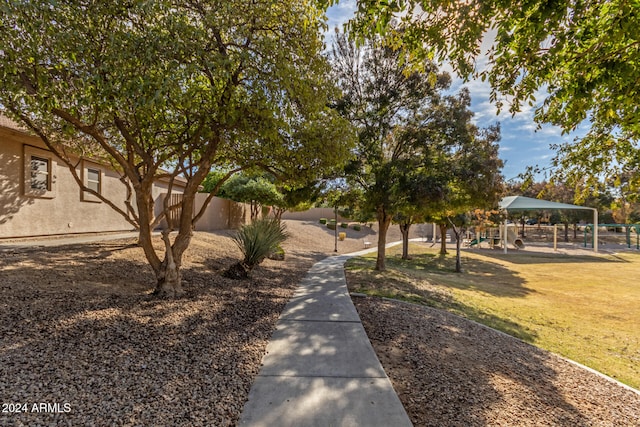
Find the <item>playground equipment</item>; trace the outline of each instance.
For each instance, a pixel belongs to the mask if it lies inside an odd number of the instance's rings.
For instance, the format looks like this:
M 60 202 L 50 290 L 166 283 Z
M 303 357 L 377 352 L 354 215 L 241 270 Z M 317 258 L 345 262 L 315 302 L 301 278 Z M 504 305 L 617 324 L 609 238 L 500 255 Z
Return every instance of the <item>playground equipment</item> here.
M 491 248 L 502 247 L 504 240 L 502 227 L 498 228 L 490 228 L 485 231 L 468 243 L 468 247 L 479 246 L 482 242 L 487 242 Z M 525 248 L 524 242 L 517 235 L 515 226 L 509 226 L 507 229 L 507 244 L 513 245 L 514 249 L 521 249 Z
M 483 242 L 487 242 L 491 248 L 500 247 L 504 246 L 503 227 L 497 228 L 489 228 L 482 232 L 473 240 L 469 241 L 468 245 L 469 247 L 478 246 Z M 518 236 L 515 225 L 507 226 L 507 244 L 512 245 L 516 249 L 524 249 L 524 242 Z
M 593 224 L 589 224 L 584 227 L 584 247 L 587 247 L 589 242 L 593 248 L 595 242 L 594 235 L 598 235 L 598 243 L 603 244 L 615 244 L 626 245 L 628 249 L 632 247 L 632 234 L 635 234 L 635 248 L 640 250 L 640 224 L 606 224 L 600 223 L 598 225 L 599 233 L 594 233 Z
M 516 233 L 512 227 L 507 226 L 507 243 L 513 245 L 515 249 L 521 249 L 525 248 L 524 242 L 519 237 L 518 238 Z
M 541 211 L 564 210 L 593 210 L 593 223 L 598 225 L 598 213 L 597 209 L 588 207 L 548 201 L 520 196 L 506 196 L 499 203 L 500 209 L 505 211 L 506 215 L 511 211 L 517 211 L 530 210 Z M 598 253 L 598 227 L 594 227 L 595 238 L 593 240 L 593 248 L 594 252 Z M 554 250 L 557 249 L 557 228 L 554 227 Z M 507 252 L 507 244 L 503 245 L 505 253 Z M 503 228 L 507 228 L 506 218 Z
M 487 238 L 485 237 L 478 237 L 480 238 L 475 238 L 470 241 L 469 243 L 469 247 L 475 246 L 487 240 Z
M 486 242 L 492 247 L 500 244 L 500 240 L 493 228 L 488 229 L 481 232 L 473 239 L 468 243 L 468 247 L 479 246 L 481 243 Z

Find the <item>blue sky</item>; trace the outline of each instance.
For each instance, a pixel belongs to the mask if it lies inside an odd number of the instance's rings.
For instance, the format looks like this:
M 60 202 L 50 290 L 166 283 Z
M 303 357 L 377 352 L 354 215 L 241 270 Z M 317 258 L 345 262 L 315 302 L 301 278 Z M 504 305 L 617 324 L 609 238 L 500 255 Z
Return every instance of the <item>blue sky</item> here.
M 502 172 L 506 180 L 514 179 L 529 166 L 548 167 L 555 154 L 550 148 L 550 144 L 556 144 L 573 141 L 577 134 L 562 135 L 560 128 L 548 125 L 544 125 L 541 129 L 536 130 L 537 126 L 532 117 L 535 107 L 524 106 L 522 111 L 513 116 L 507 111 L 502 111 L 498 116 L 496 107 L 489 102 L 490 87 L 488 83 L 474 80 L 465 83 L 452 73 L 453 82 L 451 90 L 456 91 L 465 86 L 469 88 L 472 99 L 471 109 L 475 114 L 474 120 L 478 126 L 485 127 L 499 122 L 501 126 L 500 156 L 506 162 Z M 327 12 L 329 28 L 329 34 L 333 34 L 333 28 L 337 26 L 341 27 L 351 17 L 355 9 L 356 0 L 341 0 L 338 5 L 331 7 Z M 542 100 L 545 96 L 537 96 L 536 99 Z M 478 63 L 482 65 L 483 58 L 479 58 Z M 540 175 L 537 179 L 543 179 L 545 175 Z

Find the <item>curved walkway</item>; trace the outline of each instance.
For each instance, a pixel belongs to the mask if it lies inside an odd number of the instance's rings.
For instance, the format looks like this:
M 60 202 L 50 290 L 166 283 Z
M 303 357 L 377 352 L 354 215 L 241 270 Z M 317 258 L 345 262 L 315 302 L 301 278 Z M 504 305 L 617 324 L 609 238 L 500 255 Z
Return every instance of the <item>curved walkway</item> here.
M 315 264 L 301 283 L 298 290 L 281 315 L 264 357 L 262 367 L 253 384 L 239 424 L 243 426 L 381 426 L 412 426 L 408 416 L 383 369 L 371 345 L 348 293 L 343 267 L 347 258 L 372 251 L 367 251 L 327 258 Z

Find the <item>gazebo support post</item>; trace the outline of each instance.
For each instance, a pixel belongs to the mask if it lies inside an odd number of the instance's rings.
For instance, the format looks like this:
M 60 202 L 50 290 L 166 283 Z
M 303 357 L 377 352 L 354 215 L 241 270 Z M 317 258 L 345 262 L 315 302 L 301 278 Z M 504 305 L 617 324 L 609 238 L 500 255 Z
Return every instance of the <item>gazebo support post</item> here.
M 593 233 L 594 239 L 593 248 L 595 253 L 599 252 L 598 251 L 598 213 L 597 209 L 594 209 L 594 229 Z
M 507 221 L 506 216 L 503 223 L 503 248 L 504 254 L 507 254 L 508 251 L 507 246 Z

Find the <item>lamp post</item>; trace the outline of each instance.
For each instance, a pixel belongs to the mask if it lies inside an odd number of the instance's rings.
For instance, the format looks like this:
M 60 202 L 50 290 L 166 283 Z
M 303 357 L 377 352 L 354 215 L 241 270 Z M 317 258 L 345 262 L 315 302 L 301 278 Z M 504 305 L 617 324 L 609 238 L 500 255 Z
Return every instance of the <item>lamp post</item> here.
M 334 252 L 338 252 L 337 244 L 338 240 L 337 221 L 337 215 L 338 209 L 336 205 L 334 208 L 334 217 L 335 221 L 334 234 Z

